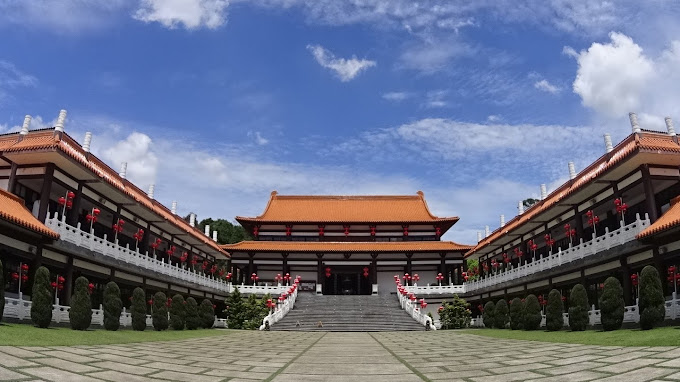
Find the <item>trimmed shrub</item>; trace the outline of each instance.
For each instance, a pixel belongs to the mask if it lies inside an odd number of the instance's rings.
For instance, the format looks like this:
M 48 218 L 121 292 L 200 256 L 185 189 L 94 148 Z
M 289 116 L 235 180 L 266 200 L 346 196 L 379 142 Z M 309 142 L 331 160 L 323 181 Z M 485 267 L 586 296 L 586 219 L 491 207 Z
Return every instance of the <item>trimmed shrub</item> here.
M 146 298 L 145 293 L 143 289 L 138 287 L 133 290 L 131 310 L 132 328 L 136 331 L 144 331 L 146 328 Z
M 234 287 L 234 290 L 230 293 L 225 302 L 226 305 L 225 312 L 227 314 L 227 318 L 228 328 L 235 329 L 242 329 L 245 318 L 245 313 L 244 311 L 245 307 L 243 302 L 241 293 L 237 287 Z
M 469 303 L 455 294 L 452 302 L 444 301 L 442 304 L 442 308 L 439 314 L 442 329 L 456 329 L 465 328 L 469 326 L 471 319 L 471 312 L 469 308 Z
M 529 294 L 525 299 L 524 329 L 530 331 L 539 329 L 542 319 L 542 315 L 540 303 L 535 295 Z
M 610 277 L 605 280 L 603 292 L 599 300 L 602 326 L 604 331 L 610 331 L 620 329 L 623 323 L 624 309 L 625 304 L 623 298 L 623 292 L 621 284 L 617 278 L 613 277 Z
M 572 331 L 584 331 L 589 323 L 588 310 L 589 312 L 589 305 L 587 292 L 584 286 L 580 284 L 576 284 L 571 291 L 569 301 L 569 326 Z
M 185 324 L 186 309 L 185 305 L 185 301 L 182 295 L 176 294 L 173 298 L 169 309 L 170 317 L 170 327 L 175 330 L 184 330 Z
M 0 261 L 0 322 L 2 321 L 4 310 L 5 301 L 4 296 L 5 283 L 4 280 L 4 269 L 3 264 L 1 258 Z
M 213 327 L 215 318 L 215 313 L 213 305 L 211 301 L 207 299 L 204 299 L 199 306 L 199 316 L 202 328 L 209 329 Z
M 563 312 L 564 314 L 564 306 L 561 293 L 556 289 L 552 289 L 548 295 L 547 305 L 546 310 L 546 329 L 549 331 L 558 331 L 562 329 L 564 325 Z
M 160 331 L 168 329 L 169 325 L 168 318 L 168 309 L 167 305 L 168 303 L 166 295 L 162 292 L 157 292 L 154 296 L 153 301 L 153 305 L 152 320 L 153 326 L 156 331 Z
M 646 330 L 651 329 L 663 321 L 665 317 L 665 301 L 661 281 L 657 269 L 652 266 L 645 266 L 641 272 L 639 288 L 640 294 L 639 298 L 640 320 L 640 325 L 641 329 Z
M 505 329 L 509 321 L 509 310 L 508 305 L 505 299 L 500 299 L 502 300 L 498 300 L 495 306 L 494 321 L 494 328 Z
M 69 313 L 69 317 L 71 328 L 74 330 L 85 330 L 89 328 L 92 318 L 92 309 L 91 305 L 90 292 L 88 287 L 89 283 L 88 279 L 82 276 L 76 279 L 74 293 L 71 298 L 71 303 Z
M 484 305 L 483 316 L 483 322 L 485 327 L 488 328 L 493 328 L 494 324 L 495 306 L 495 305 L 491 300 Z
M 52 317 L 52 310 L 53 306 L 52 301 L 52 292 L 50 282 L 50 271 L 45 267 L 42 266 L 37 269 L 34 277 L 34 281 L 31 298 L 32 302 L 31 309 L 31 318 L 33 323 L 40 328 L 47 328 L 50 324 Z
M 104 326 L 106 330 L 115 331 L 119 329 L 120 325 L 120 318 L 122 310 L 122 302 L 120 296 L 120 290 L 118 286 L 115 282 L 112 281 L 107 283 L 105 287 L 103 299 L 104 319 Z
M 522 330 L 524 322 L 524 302 L 519 298 L 514 298 L 511 302 L 509 308 L 510 329 L 514 330 Z
M 196 301 L 193 297 L 189 297 L 186 301 L 186 323 L 187 329 L 192 330 L 198 329 L 201 325 L 201 322 L 199 318 L 198 311 L 198 305 Z
M 254 330 L 258 330 L 264 318 L 268 314 L 268 310 L 264 304 L 259 300 L 258 300 L 256 295 L 252 294 L 247 298 L 245 305 L 245 320 L 243 324 L 243 329 Z

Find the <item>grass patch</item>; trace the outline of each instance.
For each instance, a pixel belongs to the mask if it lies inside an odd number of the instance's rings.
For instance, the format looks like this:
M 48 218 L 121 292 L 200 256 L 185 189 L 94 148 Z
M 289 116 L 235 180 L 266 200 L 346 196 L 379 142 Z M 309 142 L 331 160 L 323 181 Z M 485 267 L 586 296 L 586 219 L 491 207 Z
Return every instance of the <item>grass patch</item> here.
M 599 330 L 588 330 L 581 332 L 563 331 L 553 332 L 549 332 L 541 330 L 535 331 L 525 331 L 502 329 L 470 329 L 459 331 L 462 333 L 478 335 L 488 337 L 507 339 L 535 341 L 558 343 L 565 343 L 595 345 L 630 346 L 678 346 L 680 343 L 680 328 L 676 327 L 662 327 L 645 331 L 638 329 L 622 329 L 614 331 L 606 332 Z
M 115 331 L 108 331 L 101 329 L 92 329 L 84 331 L 78 331 L 63 327 L 58 327 L 43 329 L 27 324 L 18 324 L 2 323 L 0 327 L 0 345 L 21 346 L 60 346 L 120 344 L 140 342 L 169 341 L 204 337 L 223 336 L 229 334 L 234 331 L 223 329 L 208 329 L 176 331 L 170 330 L 160 332 L 148 329 L 142 332 L 126 329 Z

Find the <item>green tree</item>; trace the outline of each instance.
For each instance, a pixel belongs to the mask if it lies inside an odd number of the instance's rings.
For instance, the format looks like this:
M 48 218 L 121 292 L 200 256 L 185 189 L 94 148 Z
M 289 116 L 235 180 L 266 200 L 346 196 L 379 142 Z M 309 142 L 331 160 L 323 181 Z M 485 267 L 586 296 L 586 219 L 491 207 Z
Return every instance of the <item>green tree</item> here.
M 525 330 L 535 330 L 539 329 L 542 320 L 542 316 L 541 307 L 538 300 L 536 296 L 531 294 L 526 297 L 525 302 L 524 327 Z
M 549 331 L 558 331 L 562 329 L 564 325 L 563 312 L 564 314 L 564 305 L 562 299 L 561 293 L 556 289 L 552 289 L 548 295 L 547 305 L 546 310 L 546 329 Z
M 184 297 L 179 294 L 177 294 L 172 297 L 172 301 L 169 309 L 170 317 L 170 327 L 175 330 L 184 330 L 185 324 L 186 310 Z
M 605 280 L 603 291 L 599 301 L 600 307 L 600 313 L 602 326 L 604 331 L 610 331 L 620 329 L 623 322 L 624 310 L 625 304 L 623 298 L 623 292 L 621 284 L 617 278 L 613 277 L 610 277 Z
M 469 326 L 471 319 L 471 312 L 469 308 L 470 304 L 465 300 L 456 295 L 454 295 L 452 302 L 444 301 L 439 311 L 440 322 L 442 329 L 456 329 L 465 328 Z
M 200 327 L 201 323 L 198 312 L 198 306 L 196 301 L 193 297 L 189 297 L 186 301 L 186 325 L 188 330 L 194 330 Z
M 495 313 L 495 305 L 491 300 L 484 305 L 483 312 L 483 323 L 486 328 L 493 328 L 495 317 L 494 319 Z
M 119 329 L 120 323 L 120 318 L 122 310 L 122 302 L 120 296 L 120 290 L 118 286 L 115 282 L 111 281 L 105 285 L 103 302 L 104 314 L 104 326 L 106 330 L 115 331 Z
M 212 302 L 208 299 L 204 299 L 199 306 L 199 316 L 202 328 L 208 329 L 212 328 L 214 324 L 215 314 L 214 308 Z
M 245 318 L 245 305 L 243 302 L 242 296 L 238 288 L 234 287 L 232 292 L 230 293 L 225 302 L 226 306 L 225 313 L 227 314 L 227 318 L 228 328 L 235 329 L 242 329 Z
M 479 260 L 477 259 L 467 259 L 468 278 L 468 281 L 474 281 L 478 279 L 479 277 L 476 273 L 479 266 Z
M 496 302 L 495 308 L 494 319 L 494 328 L 505 329 L 509 321 L 509 310 L 508 305 L 505 299 L 501 299 Z
M 52 317 L 52 297 L 50 281 L 50 273 L 47 268 L 41 266 L 36 271 L 34 278 L 34 282 L 32 290 L 31 318 L 33 323 L 40 328 L 47 328 L 50 324 Z
M 133 290 L 131 310 L 132 328 L 136 331 L 144 331 L 146 328 L 146 298 L 145 293 L 143 289 L 138 287 Z
M 198 223 L 198 229 L 204 232 L 204 227 L 210 224 L 210 231 L 217 231 L 218 244 L 229 244 L 252 239 L 242 226 L 230 222 L 224 219 L 219 219 L 215 220 L 211 218 L 207 218 Z
M 523 328 L 524 320 L 524 303 L 521 299 L 517 297 L 512 300 L 509 307 L 510 328 L 513 330 L 519 330 Z
M 243 325 L 243 329 L 255 330 L 259 328 L 264 318 L 268 313 L 268 310 L 264 304 L 253 294 L 251 294 L 246 301 L 246 306 L 245 310 L 246 314 L 246 318 Z
M 167 296 L 162 292 L 157 292 L 154 296 L 153 301 L 153 305 L 152 320 L 153 326 L 156 331 L 160 331 L 168 329 L 169 325 L 168 319 Z
M 640 293 L 639 298 L 640 320 L 640 325 L 641 329 L 646 330 L 651 329 L 661 323 L 662 323 L 665 317 L 665 301 L 661 281 L 657 269 L 652 266 L 645 266 L 642 270 L 640 277 L 640 282 L 639 287 Z
M 527 209 L 531 207 L 540 201 L 540 200 L 532 198 L 528 198 L 524 200 L 523 199 L 522 203 L 525 209 Z
M 71 298 L 71 305 L 69 311 L 69 317 L 71 328 L 75 330 L 84 330 L 88 329 L 91 323 L 92 315 L 92 310 L 89 290 L 88 286 L 89 282 L 87 278 L 81 276 L 76 279 L 74 293 Z
M 4 276 L 4 269 L 3 264 L 1 258 L 0 261 L 0 322 L 2 321 L 4 310 L 5 300 L 4 296 L 5 290 L 4 292 L 5 287 Z
M 572 331 L 584 331 L 589 323 L 588 313 L 589 309 L 589 305 L 587 292 L 584 286 L 580 284 L 576 284 L 572 289 L 569 298 L 569 326 Z

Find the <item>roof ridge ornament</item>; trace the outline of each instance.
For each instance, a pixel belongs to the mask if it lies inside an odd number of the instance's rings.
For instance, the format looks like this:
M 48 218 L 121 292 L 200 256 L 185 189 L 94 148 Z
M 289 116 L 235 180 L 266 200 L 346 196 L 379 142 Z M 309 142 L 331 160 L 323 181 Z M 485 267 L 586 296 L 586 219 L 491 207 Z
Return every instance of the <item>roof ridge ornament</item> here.
M 641 129 L 639 125 L 636 113 L 632 112 L 629 113 L 629 118 L 633 132 L 634 133 L 640 133 L 641 131 Z

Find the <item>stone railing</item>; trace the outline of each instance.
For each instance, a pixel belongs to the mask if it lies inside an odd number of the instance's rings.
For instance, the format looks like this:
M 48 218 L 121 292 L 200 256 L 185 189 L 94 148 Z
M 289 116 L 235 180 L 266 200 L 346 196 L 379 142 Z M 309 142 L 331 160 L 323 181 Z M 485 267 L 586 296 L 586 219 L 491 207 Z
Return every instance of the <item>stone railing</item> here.
M 416 283 L 412 286 L 405 286 L 407 292 L 416 294 L 417 295 L 445 294 L 462 294 L 466 292 L 465 285 L 447 285 L 443 286 L 439 285 L 434 285 L 418 286 Z
M 669 300 L 665 300 L 665 320 L 674 320 L 680 318 L 680 299 L 677 298 L 674 291 Z M 623 323 L 640 323 L 640 313 L 638 301 L 637 300 L 635 305 L 627 306 L 624 307 L 624 312 Z M 588 311 L 589 325 L 594 326 L 601 324 L 601 312 L 592 305 L 590 310 Z M 483 321 L 481 316 L 472 319 L 470 326 L 473 327 L 484 327 Z M 565 328 L 569 326 L 569 313 L 563 313 L 563 320 Z M 544 327 L 546 322 L 546 317 L 543 313 L 542 316 L 541 327 Z
M 576 260 L 581 259 L 626 243 L 635 240 L 637 235 L 650 225 L 649 217 L 645 214 L 645 219 L 641 219 L 638 213 L 635 220 L 631 223 L 626 225 L 622 224 L 621 228 L 610 232 L 606 228 L 604 234 L 596 237 L 594 233 L 592 240 L 585 242 L 581 239 L 579 244 L 564 250 L 559 247 L 556 253 L 551 253 L 546 257 L 537 260 L 505 271 L 499 271 L 494 274 L 477 281 L 469 282 L 465 283 L 465 292 L 473 292 L 477 290 L 497 285 L 506 282 L 560 266 Z
M 136 249 L 130 249 L 109 241 L 106 236 L 99 238 L 92 234 L 82 230 L 80 223 L 75 227 L 66 224 L 63 220 L 59 220 L 56 214 L 51 218 L 46 219 L 46 226 L 60 234 L 61 240 L 123 262 L 145 269 L 153 271 L 181 280 L 227 293 L 231 293 L 233 285 L 223 280 L 201 274 L 182 266 L 166 263 L 164 259 L 158 260 L 154 255 L 147 252 L 143 254 Z M 262 286 L 240 285 L 239 289 L 242 293 L 262 295 L 267 294 L 278 294 L 288 289 L 286 286 Z
M 287 299 L 281 304 L 280 304 L 265 317 L 264 317 L 261 325 L 258 330 L 265 330 L 267 329 L 282 319 L 289 311 L 293 309 L 297 297 L 298 291 L 296 287 L 292 294 L 288 295 Z
M 413 302 L 409 299 L 408 295 L 403 295 L 398 292 L 397 294 L 402 309 L 406 311 L 415 320 L 422 325 L 431 330 L 437 330 L 437 328 L 434 321 L 417 306 L 418 304 L 417 302 Z
M 32 302 L 27 300 L 5 297 L 5 304 L 3 317 L 21 320 L 31 320 L 30 314 Z M 59 304 L 59 299 L 56 299 L 56 303 L 52 305 L 52 321 L 56 323 L 70 323 L 69 315 L 70 306 L 62 305 Z M 104 326 L 104 312 L 101 304 L 98 309 L 92 309 L 92 320 L 90 324 Z M 132 318 L 130 313 L 123 307 L 120 318 L 120 323 L 122 327 L 128 327 L 132 326 Z M 214 327 L 227 328 L 226 320 L 215 317 Z M 146 327 L 153 327 L 151 315 L 146 315 Z

